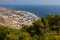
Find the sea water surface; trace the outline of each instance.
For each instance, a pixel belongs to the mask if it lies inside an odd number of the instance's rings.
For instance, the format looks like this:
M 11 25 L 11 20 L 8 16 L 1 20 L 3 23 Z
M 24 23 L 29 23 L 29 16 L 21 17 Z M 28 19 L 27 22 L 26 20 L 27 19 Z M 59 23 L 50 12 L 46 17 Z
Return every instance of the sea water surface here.
M 15 10 L 27 11 L 35 14 L 39 17 L 42 17 L 46 14 L 60 14 L 60 6 L 49 6 L 37 5 L 0 5 L 0 7 L 4 7 L 9 8 Z

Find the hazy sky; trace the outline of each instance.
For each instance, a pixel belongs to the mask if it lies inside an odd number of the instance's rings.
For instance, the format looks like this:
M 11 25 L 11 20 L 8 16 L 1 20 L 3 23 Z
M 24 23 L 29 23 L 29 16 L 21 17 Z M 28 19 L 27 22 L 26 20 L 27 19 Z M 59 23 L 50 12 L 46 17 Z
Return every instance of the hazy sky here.
M 25 4 L 28 5 L 26 4 L 30 5 L 28 4 L 33 5 L 60 5 L 60 0 L 0 0 L 0 5 L 9 4 L 15 4 L 13 5 L 18 4 L 23 4 L 23 5 Z

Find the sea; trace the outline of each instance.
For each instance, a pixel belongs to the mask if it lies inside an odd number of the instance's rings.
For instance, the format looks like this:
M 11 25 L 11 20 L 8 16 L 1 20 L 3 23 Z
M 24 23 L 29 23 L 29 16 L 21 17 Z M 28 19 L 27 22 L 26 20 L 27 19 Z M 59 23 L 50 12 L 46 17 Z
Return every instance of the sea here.
M 14 10 L 27 11 L 33 13 L 39 17 L 42 17 L 46 14 L 60 14 L 60 6 L 54 6 L 48 5 L 50 6 L 44 5 L 0 5 L 0 7 L 9 8 Z

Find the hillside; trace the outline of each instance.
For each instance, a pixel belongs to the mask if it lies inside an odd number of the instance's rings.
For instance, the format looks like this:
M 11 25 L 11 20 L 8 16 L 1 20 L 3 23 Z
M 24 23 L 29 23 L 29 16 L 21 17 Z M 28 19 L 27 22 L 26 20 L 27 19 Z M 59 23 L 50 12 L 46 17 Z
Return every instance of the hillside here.
M 23 27 L 19 30 L 20 29 L 11 28 L 4 26 L 0 25 L 0 40 L 60 40 L 60 15 L 54 14 L 55 15 L 49 14 L 47 15 L 46 15 L 33 23 L 33 25 L 29 26 L 23 25 L 25 26 L 21 26 Z
M 23 11 L 19 11 L 6 8 L 0 7 L 0 24 L 2 25 L 9 26 L 13 28 L 17 28 L 18 29 L 22 27 L 22 24 L 26 25 L 30 26 L 28 25 L 32 25 L 32 24 L 35 20 L 40 19 L 34 14 L 29 12 Z

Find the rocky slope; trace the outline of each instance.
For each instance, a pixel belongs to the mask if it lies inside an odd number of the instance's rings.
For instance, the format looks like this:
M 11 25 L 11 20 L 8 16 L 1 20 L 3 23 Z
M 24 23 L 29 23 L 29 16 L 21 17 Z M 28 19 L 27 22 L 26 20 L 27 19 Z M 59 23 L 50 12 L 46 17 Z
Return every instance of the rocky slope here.
M 25 25 L 29 25 L 27 26 L 31 25 L 32 25 L 32 24 L 35 20 L 40 19 L 34 14 L 29 12 L 23 11 L 19 11 L 13 10 L 6 8 L 0 8 L 0 24 L 2 25 L 9 26 L 13 28 L 17 28 L 18 29 L 22 27 L 21 25 L 24 24 Z

